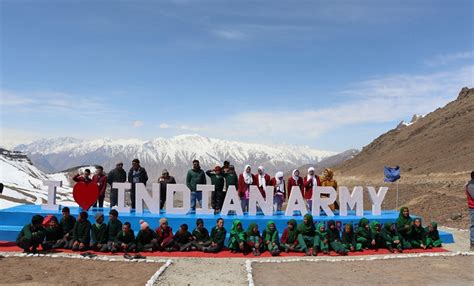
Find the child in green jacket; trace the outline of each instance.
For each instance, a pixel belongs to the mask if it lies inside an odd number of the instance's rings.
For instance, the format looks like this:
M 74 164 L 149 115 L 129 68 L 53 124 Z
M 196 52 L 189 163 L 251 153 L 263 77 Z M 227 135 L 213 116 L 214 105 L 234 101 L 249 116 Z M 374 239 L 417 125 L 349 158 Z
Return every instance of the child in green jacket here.
M 344 227 L 344 232 L 343 230 L 341 241 L 346 250 L 352 252 L 357 251 L 361 251 L 362 249 L 362 245 L 361 243 L 357 243 L 355 234 L 354 232 L 352 223 L 346 223 Z
M 328 254 L 329 252 L 329 238 L 328 233 L 324 224 L 324 223 L 321 222 L 316 225 L 316 227 L 314 241 L 313 253 L 311 254 L 316 257 L 318 252 L 323 252 L 324 254 Z
M 382 236 L 385 241 L 387 249 L 391 252 L 402 252 L 403 250 L 403 245 L 395 225 L 394 224 L 390 222 L 386 222 L 382 231 Z
M 329 244 L 332 250 L 341 255 L 347 255 L 348 251 L 344 246 L 342 242 L 341 241 L 340 233 L 336 226 L 336 224 L 334 220 L 329 220 L 327 224 L 328 224 L 328 232 L 327 230 L 328 236 Z
M 73 240 L 72 249 L 74 251 L 84 251 L 88 249 L 89 248 L 90 240 L 90 235 L 91 225 L 89 221 L 88 220 L 88 213 L 83 211 L 79 215 L 74 227 L 73 232 L 73 237 L 72 242 Z
M 120 231 L 116 237 L 111 250 L 112 253 L 120 252 L 121 251 L 127 253 L 136 251 L 136 247 L 134 231 L 131 229 L 131 225 L 129 222 L 125 222 L 122 227 L 122 231 Z
M 91 227 L 91 249 L 96 251 L 100 251 L 103 247 L 107 245 L 108 238 L 107 237 L 107 226 L 104 222 L 104 216 L 102 213 L 98 213 L 94 216 L 96 221 Z
M 137 235 L 136 238 L 137 251 L 146 252 L 151 252 L 158 249 L 157 244 L 157 233 L 150 229 L 149 224 L 143 220 L 140 220 L 140 230 Z
M 224 220 L 221 218 L 219 218 L 216 223 L 216 225 L 211 231 L 210 237 L 211 243 L 208 247 L 204 247 L 202 251 L 209 253 L 217 253 L 221 251 L 224 246 L 224 244 L 226 236 L 226 230 L 224 227 Z
M 34 215 L 32 218 L 31 223 L 24 226 L 18 235 L 16 241 L 17 246 L 23 249 L 25 253 L 36 253 L 38 248 L 44 240 L 45 236 L 43 225 L 42 227 L 43 217 L 39 215 Z
M 273 256 L 278 256 L 280 253 L 280 244 L 278 230 L 277 230 L 274 222 L 270 220 L 267 223 L 266 229 L 262 231 L 263 242 L 267 249 L 271 254 Z
M 431 222 L 425 230 L 426 230 L 426 234 L 427 238 L 426 240 L 426 244 L 428 248 L 433 247 L 440 247 L 442 246 L 442 242 L 440 238 L 439 233 L 437 229 L 437 223 L 435 222 Z
M 247 239 L 246 244 L 247 248 L 251 250 L 255 257 L 256 256 L 260 256 L 261 252 L 264 250 L 263 245 L 263 240 L 258 228 L 258 225 L 255 223 L 251 223 L 248 228 L 246 234 Z
M 355 233 L 357 242 L 362 244 L 363 249 L 369 249 L 372 240 L 369 225 L 369 220 L 365 218 L 361 218 L 356 229 Z
M 45 240 L 42 244 L 42 249 L 47 250 L 52 249 L 57 243 L 61 241 L 63 237 L 63 233 L 61 228 L 58 223 L 58 221 L 56 217 L 52 215 L 48 215 L 43 221 L 43 225 L 45 233 Z
M 280 245 L 282 250 L 288 253 L 288 252 L 293 251 L 302 251 L 298 244 L 298 237 L 297 224 L 296 220 L 292 219 L 290 219 L 287 224 L 287 227 L 283 232 Z
M 298 238 L 298 245 L 302 251 L 304 251 L 306 256 L 310 256 L 310 249 L 313 248 L 313 256 L 316 252 L 315 245 L 315 240 L 316 230 L 314 224 L 313 217 L 310 213 L 303 216 L 303 222 L 298 225 L 297 229 L 298 235 L 297 240 Z
M 191 247 L 191 243 L 193 239 L 193 238 L 192 234 L 188 231 L 188 225 L 186 224 L 182 224 L 174 236 L 173 239 L 175 243 L 175 248 L 180 251 L 189 251 Z
M 204 223 L 203 219 L 197 219 L 196 222 L 196 228 L 192 231 L 193 240 L 191 243 L 191 247 L 193 250 L 197 250 L 201 251 L 206 247 L 207 247 L 211 245 L 211 241 L 210 236 L 208 230 L 204 227 Z
M 244 231 L 241 223 L 239 219 L 234 219 L 232 227 L 230 231 L 230 238 L 228 247 L 231 251 L 231 253 L 241 252 L 245 252 L 245 247 L 246 239 L 247 239 L 245 231 Z
M 377 221 L 374 221 L 370 223 L 371 243 L 371 248 L 375 250 L 376 251 L 381 248 L 385 248 L 387 247 L 386 242 L 382 234 L 382 228 L 381 224 Z
M 413 248 L 419 248 L 426 249 L 427 247 L 427 241 L 426 243 L 427 238 L 427 234 L 425 228 L 423 228 L 421 219 L 417 217 L 414 221 L 412 228 L 410 240 Z
M 122 230 L 123 226 L 122 227 L 122 223 L 118 218 L 118 214 L 117 210 L 113 209 L 109 211 L 109 221 L 107 224 L 107 244 L 102 247 L 101 251 L 105 252 L 113 250 L 112 249 L 117 236 Z
M 76 220 L 70 213 L 70 209 L 68 207 L 64 207 L 62 210 L 62 217 L 59 223 L 59 225 L 63 233 L 62 238 L 54 245 L 53 246 L 54 249 L 64 248 L 65 249 L 71 249 L 72 245 L 73 231 Z

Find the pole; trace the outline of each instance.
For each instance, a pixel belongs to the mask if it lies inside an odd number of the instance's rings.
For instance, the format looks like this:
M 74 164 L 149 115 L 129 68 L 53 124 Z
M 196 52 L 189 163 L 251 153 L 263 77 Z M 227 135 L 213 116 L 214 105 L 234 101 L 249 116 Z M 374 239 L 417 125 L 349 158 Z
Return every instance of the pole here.
M 397 180 L 396 195 L 396 209 L 398 210 L 399 194 L 399 180 Z

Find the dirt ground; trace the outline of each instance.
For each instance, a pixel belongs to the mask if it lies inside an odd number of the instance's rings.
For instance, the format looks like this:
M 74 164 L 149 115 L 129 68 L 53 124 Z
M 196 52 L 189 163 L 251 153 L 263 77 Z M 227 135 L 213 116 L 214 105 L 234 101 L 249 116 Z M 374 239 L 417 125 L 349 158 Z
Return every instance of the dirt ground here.
M 0 258 L 0 285 L 100 285 L 144 285 L 151 277 L 163 264 L 161 263 L 144 263 L 88 260 L 67 258 L 27 257 L 9 257 L 5 258 Z
M 255 285 L 468 285 L 474 283 L 474 256 L 459 256 L 455 257 L 432 257 L 397 259 L 360 262 L 317 262 L 273 263 L 253 263 L 253 269 Z

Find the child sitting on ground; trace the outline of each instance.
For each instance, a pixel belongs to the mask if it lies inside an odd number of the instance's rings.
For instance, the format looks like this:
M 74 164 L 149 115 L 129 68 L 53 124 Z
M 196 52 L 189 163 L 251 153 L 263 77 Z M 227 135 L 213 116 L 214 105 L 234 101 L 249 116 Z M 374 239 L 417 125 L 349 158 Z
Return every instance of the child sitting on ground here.
M 403 247 L 402 242 L 398 233 L 396 229 L 396 226 L 390 222 L 386 222 L 382 231 L 382 236 L 385 241 L 387 249 L 391 252 L 403 252 Z
M 159 220 L 160 226 L 156 229 L 157 237 L 157 246 L 158 250 L 163 251 L 174 251 L 174 244 L 172 228 L 168 225 L 168 221 L 166 218 L 162 218 Z
M 386 248 L 386 242 L 382 234 L 382 228 L 381 224 L 377 221 L 370 222 L 371 245 L 371 248 L 375 250 L 376 251 L 381 248 Z
M 230 231 L 230 238 L 228 247 L 231 251 L 231 253 L 242 252 L 242 253 L 246 252 L 245 246 L 246 240 L 247 239 L 245 231 L 244 231 L 241 223 L 239 219 L 234 219 L 232 227 Z
M 357 243 L 354 232 L 352 223 L 348 223 L 344 225 L 344 230 L 342 234 L 341 242 L 346 250 L 347 251 L 355 252 L 356 251 L 361 251 L 362 249 L 362 245 L 361 243 Z
M 410 213 L 408 207 L 402 207 L 400 210 L 399 216 L 396 221 L 396 227 L 399 238 L 404 249 L 410 249 L 412 248 L 411 239 L 411 233 L 413 229 L 412 227 L 413 225 L 413 220 L 410 215 Z
M 432 222 L 425 228 L 426 232 L 426 237 L 427 235 L 426 243 L 427 247 L 440 247 L 442 246 L 442 242 L 440 238 L 439 233 L 437 229 L 437 224 L 436 222 Z
M 369 226 L 369 220 L 365 218 L 361 218 L 355 232 L 356 237 L 356 241 L 362 245 L 363 249 L 368 249 L 370 248 L 372 239 Z
M 188 225 L 186 224 L 182 224 L 179 229 L 175 234 L 173 238 L 175 242 L 175 248 L 180 251 L 190 251 L 191 243 L 193 239 L 193 238 L 192 234 L 188 231 Z
M 317 252 L 314 250 L 315 246 L 315 236 L 316 232 L 313 220 L 313 216 L 310 214 L 305 214 L 303 218 L 303 222 L 299 224 L 297 228 L 298 236 L 298 244 L 301 250 L 304 251 L 306 256 L 310 256 L 310 248 L 313 248 L 313 253 Z
M 274 222 L 272 221 L 268 221 L 267 224 L 266 228 L 262 233 L 263 242 L 267 249 L 271 254 L 273 256 L 278 256 L 280 253 L 280 248 L 279 235 Z
M 71 249 L 72 245 L 73 231 L 76 220 L 71 214 L 70 216 L 70 210 L 67 206 L 62 209 L 62 217 L 60 221 L 59 225 L 62 231 L 62 239 L 61 239 L 52 247 L 55 249 L 62 248 L 67 249 Z
M 25 253 L 36 253 L 38 248 L 44 240 L 45 236 L 43 225 L 42 227 L 43 217 L 39 215 L 34 215 L 32 218 L 31 223 L 24 226 L 18 235 L 16 241 L 16 245 L 23 249 Z
M 427 235 L 425 228 L 422 226 L 422 222 L 420 218 L 416 218 L 414 221 L 412 228 L 410 240 L 413 248 L 419 248 L 426 249 L 427 245 L 426 241 Z
M 88 249 L 89 248 L 91 224 L 88 220 L 88 213 L 83 211 L 79 215 L 74 227 L 73 231 L 72 248 L 73 251 L 84 251 Z
M 255 223 L 251 223 L 248 228 L 247 231 L 246 235 L 247 237 L 247 241 L 246 245 L 252 252 L 254 256 L 260 256 L 260 255 L 263 250 L 263 240 L 258 228 L 258 225 Z
M 105 247 L 107 247 L 107 240 L 108 242 L 107 233 L 107 226 L 104 222 L 104 216 L 102 213 L 98 213 L 94 216 L 96 221 L 91 227 L 91 249 L 96 251 L 100 251 Z
M 157 249 L 157 245 L 158 239 L 156 232 L 155 232 L 151 229 L 150 228 L 148 223 L 143 220 L 140 220 L 140 230 L 137 235 L 136 239 L 137 251 L 144 252 L 151 252 L 156 249 Z
M 107 225 L 107 244 L 102 247 L 101 251 L 104 252 L 111 251 L 114 243 L 118 234 L 121 232 L 122 228 L 122 223 L 118 218 L 118 213 L 115 209 L 111 209 L 109 213 L 109 221 Z
M 122 227 L 122 231 L 118 234 L 113 245 L 113 247 L 111 251 L 112 253 L 121 252 L 126 252 L 124 253 L 132 252 L 136 251 L 135 237 L 134 232 L 131 228 L 131 224 L 129 222 L 125 222 Z
M 314 239 L 313 256 L 317 256 L 318 251 L 319 252 L 323 252 L 324 254 L 328 254 L 329 252 L 329 240 L 328 233 L 324 224 L 324 223 L 321 222 L 316 225 L 316 233 Z
M 328 223 L 328 236 L 329 244 L 332 250 L 333 250 L 338 254 L 343 255 L 347 255 L 348 249 L 347 251 L 341 241 L 341 238 L 340 233 L 336 226 L 336 224 L 334 220 L 329 220 Z
M 211 242 L 210 246 L 206 247 L 204 247 L 203 251 L 206 252 L 213 253 L 217 253 L 221 251 L 224 246 L 224 244 L 226 236 L 226 230 L 224 227 L 224 220 L 220 217 L 217 221 L 216 226 L 212 229 L 210 237 Z
M 48 215 L 43 221 L 43 225 L 45 233 L 45 240 L 42 245 L 43 250 L 48 250 L 53 248 L 62 238 L 63 237 L 63 233 L 58 223 L 58 221 L 56 217 L 52 215 Z
M 193 250 L 197 250 L 201 251 L 206 247 L 210 245 L 211 245 L 211 241 L 208 230 L 204 227 L 204 221 L 201 219 L 197 219 L 196 222 L 196 227 L 193 231 L 192 233 L 193 239 L 191 242 L 191 246 Z
M 296 220 L 292 219 L 290 219 L 287 224 L 287 228 L 284 229 L 281 240 L 281 249 L 287 253 L 291 251 L 293 252 L 298 251 L 302 250 L 298 248 L 298 241 L 297 236 L 298 238 L 297 228 L 296 230 L 297 225 Z

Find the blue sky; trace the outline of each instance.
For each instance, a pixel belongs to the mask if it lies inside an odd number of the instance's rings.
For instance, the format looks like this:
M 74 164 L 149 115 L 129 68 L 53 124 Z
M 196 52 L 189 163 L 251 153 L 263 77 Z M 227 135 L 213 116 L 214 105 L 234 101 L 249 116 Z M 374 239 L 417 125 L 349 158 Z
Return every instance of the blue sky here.
M 453 100 L 462 86 L 473 86 L 473 1 L 154 1 L 23 1 L 1 0 L 0 4 L 1 52 L 0 70 L 1 80 L 1 137 L 3 145 L 11 145 L 43 137 L 70 136 L 81 138 L 136 138 L 149 139 L 191 133 L 224 139 L 281 144 L 300 144 L 333 151 L 362 147 L 403 120 L 409 120 L 414 113 L 424 114 Z

